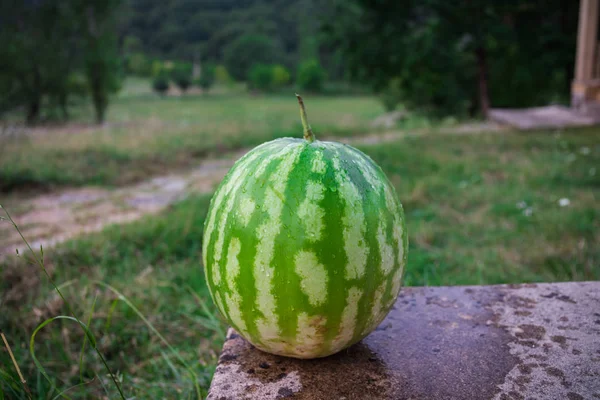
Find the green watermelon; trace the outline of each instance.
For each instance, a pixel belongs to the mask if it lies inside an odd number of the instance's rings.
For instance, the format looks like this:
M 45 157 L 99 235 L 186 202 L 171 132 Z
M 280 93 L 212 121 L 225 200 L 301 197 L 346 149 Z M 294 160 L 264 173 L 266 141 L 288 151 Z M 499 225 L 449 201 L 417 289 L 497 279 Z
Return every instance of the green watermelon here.
M 350 346 L 372 332 L 389 312 L 397 297 L 407 256 L 408 243 L 403 210 L 392 186 L 380 168 L 365 154 L 348 145 L 316 140 L 307 122 L 303 103 L 299 96 L 305 139 L 285 138 L 277 139 L 254 148 L 234 164 L 213 196 L 204 228 L 203 257 L 207 284 L 216 306 L 229 323 L 247 340 L 262 351 L 298 358 L 314 358 L 327 356 Z

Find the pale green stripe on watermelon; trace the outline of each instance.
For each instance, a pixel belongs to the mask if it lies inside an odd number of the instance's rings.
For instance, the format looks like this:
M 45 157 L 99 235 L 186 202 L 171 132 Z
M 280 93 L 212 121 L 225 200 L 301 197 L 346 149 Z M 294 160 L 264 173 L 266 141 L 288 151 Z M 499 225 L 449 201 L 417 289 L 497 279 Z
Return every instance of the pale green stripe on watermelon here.
M 221 279 L 220 264 L 224 242 L 224 232 L 229 214 L 230 213 L 222 211 L 216 223 L 217 218 L 216 213 L 218 207 L 215 207 L 208 220 L 206 229 L 208 237 L 212 235 L 215 225 L 217 225 L 217 236 L 212 263 L 209 264 L 205 258 L 205 265 L 210 265 L 212 272 L 212 278 L 215 284 L 219 284 Z M 260 151 L 247 156 L 242 161 L 240 167 L 235 170 L 228 178 L 229 178 L 218 194 L 215 203 L 220 205 L 225 200 L 225 206 L 230 207 L 233 200 L 233 196 L 229 196 L 232 191 L 243 181 L 248 173 L 244 166 L 249 164 L 260 155 Z M 204 254 L 207 254 L 205 249 Z
M 299 145 L 296 143 L 289 143 L 281 147 L 265 157 L 265 159 L 259 164 L 254 172 L 257 179 L 260 179 L 267 170 L 270 165 L 272 165 L 272 161 L 278 159 L 282 159 L 282 157 L 286 156 L 290 149 L 297 147 Z
M 390 290 L 390 294 L 386 302 L 385 306 L 386 310 L 393 306 L 394 301 L 395 302 L 397 294 L 399 293 L 400 287 L 403 270 L 402 266 L 396 270 L 392 279 L 392 286 Z
M 307 358 L 331 354 L 360 339 L 384 318 L 400 288 L 400 280 L 405 262 L 407 241 L 403 228 L 402 210 L 389 183 L 379 168 L 367 157 L 360 152 L 347 146 L 317 141 L 310 143 L 294 139 L 279 139 L 253 150 L 234 165 L 215 194 L 206 224 L 203 251 L 207 282 L 217 306 L 235 328 L 259 348 L 281 354 Z
M 216 303 L 217 307 L 221 313 L 225 316 L 227 316 L 228 315 L 225 308 L 223 304 L 222 298 L 220 294 L 217 294 L 212 296 Z
M 300 205 L 298 209 L 298 216 L 304 225 L 304 228 L 307 233 L 309 241 L 320 241 L 324 223 L 325 211 L 318 204 L 324 197 L 325 188 L 321 183 L 314 181 L 309 181 L 306 186 L 306 197 Z
M 229 172 L 223 180 L 219 188 L 211 200 L 211 205 L 209 215 L 205 222 L 205 229 L 204 236 L 210 240 L 205 240 L 203 244 L 203 255 L 206 257 L 208 245 L 211 241 L 211 236 L 213 232 L 215 223 L 215 219 L 219 206 L 222 202 L 224 197 L 230 192 L 233 187 L 232 182 L 237 183 L 237 180 L 247 166 L 262 154 L 262 149 L 267 149 L 277 146 L 270 141 L 254 149 L 242 157 Z M 206 258 L 204 261 L 206 266 Z
M 357 175 L 352 178 L 350 171 L 359 171 L 361 162 L 353 155 L 348 155 L 343 152 L 341 145 L 328 144 L 329 157 L 332 161 L 335 179 L 338 184 L 338 191 L 343 202 L 341 222 L 344 228 L 343 243 L 346 261 L 346 267 L 343 284 L 347 286 L 346 280 L 357 280 L 360 286 L 364 291 L 363 295 L 351 301 L 358 301 L 358 304 L 372 302 L 373 294 L 373 282 L 380 278 L 372 271 L 365 275 L 367 260 L 372 259 L 371 265 L 378 265 L 376 247 L 367 245 L 368 223 L 373 224 L 377 220 L 372 213 L 372 209 L 377 211 L 378 207 L 373 208 L 373 202 L 377 203 L 377 199 L 373 198 L 374 192 Z M 352 313 L 347 313 L 348 308 L 352 309 L 357 306 L 349 301 L 352 296 L 348 296 L 342 313 L 346 323 L 343 319 L 335 337 L 339 340 L 340 335 L 352 338 L 349 343 L 360 339 L 361 333 L 360 326 L 365 324 L 362 312 Z M 347 315 L 358 315 L 353 322 L 349 321 Z M 331 343 L 332 349 L 338 347 L 339 343 Z M 368 315 L 369 310 L 365 308 L 364 315 Z
M 276 172 L 269 177 L 270 186 L 266 190 L 265 206 L 268 214 L 267 220 L 257 228 L 257 236 L 260 241 L 254 267 L 255 275 L 254 275 L 257 292 L 257 306 L 263 317 L 257 321 L 257 327 L 259 331 L 261 343 L 277 349 L 281 344 L 277 341 L 280 335 L 279 316 L 276 312 L 276 300 L 273 286 L 273 282 L 275 265 L 273 261 L 275 241 L 281 230 L 281 215 L 284 205 L 284 192 L 289 181 L 288 177 L 293 169 L 304 146 L 299 143 L 288 147 L 292 149 L 283 156 Z M 279 351 L 286 351 L 284 347 Z
M 314 354 L 320 351 L 322 343 L 322 330 L 325 329 L 327 319 L 322 316 L 309 316 L 307 312 L 303 312 L 298 315 L 298 327 L 295 340 L 294 350 L 300 354 Z
M 239 188 L 240 183 L 247 179 L 247 175 L 252 171 L 251 165 L 258 159 L 263 156 L 272 157 L 273 151 L 281 150 L 279 143 L 269 142 L 255 148 L 240 159 L 230 171 L 224 179 L 211 201 L 211 210 L 205 224 L 205 232 L 204 236 L 210 239 L 213 233 L 216 222 L 216 216 L 218 211 L 224 211 L 220 207 L 223 203 L 223 199 L 227 197 L 232 191 L 236 193 Z M 207 247 L 210 240 L 203 242 L 203 249 L 204 257 L 206 257 Z M 213 204 L 218 206 L 213 208 Z
M 374 294 L 373 305 L 371 310 L 369 314 L 368 322 L 363 328 L 361 335 L 367 334 L 371 331 L 381 322 L 382 304 L 382 300 L 388 281 L 383 281 L 377 288 Z
M 383 188 L 383 182 L 377 174 L 379 167 L 374 164 L 370 158 L 363 153 L 359 153 L 358 150 L 346 145 L 341 148 L 346 154 L 346 157 L 350 158 L 360 167 L 360 171 L 370 186 L 372 190 L 375 190 L 378 194 Z
M 239 214 L 240 220 L 243 225 L 248 225 L 251 217 L 256 208 L 256 204 L 254 200 L 247 195 L 241 198 L 239 206 Z
M 239 275 L 240 270 L 240 266 L 238 258 L 239 253 L 241 248 L 241 244 L 238 238 L 233 237 L 230 241 L 227 254 L 226 272 L 228 281 L 231 282 L 235 281 Z
M 295 257 L 295 270 L 301 280 L 301 290 L 308 298 L 309 303 L 314 306 L 317 306 L 324 303 L 327 299 L 327 285 L 329 278 L 324 266 L 320 264 L 316 255 L 316 254 L 310 251 L 301 250 Z
M 326 188 L 326 194 L 319 204 L 327 212 L 324 221 L 324 227 L 321 241 L 304 245 L 314 251 L 317 255 L 321 264 L 329 266 L 326 270 L 328 275 L 327 290 L 329 296 L 326 304 L 311 310 L 312 315 L 325 315 L 327 319 L 320 334 L 322 342 L 320 354 L 323 355 L 329 352 L 335 338 L 339 336 L 344 312 L 348 305 L 346 299 L 349 288 L 345 276 L 345 271 L 348 260 L 344 244 L 344 237 L 342 233 L 343 226 L 342 222 L 346 206 L 341 189 L 336 178 L 340 171 L 335 168 L 332 147 L 329 143 L 323 142 L 308 147 L 305 157 L 306 161 L 306 170 L 310 167 L 316 152 L 322 153 L 326 171 L 322 173 L 312 171 L 298 171 L 296 178 L 299 182 L 310 179 L 319 179 Z M 301 197 L 302 193 L 288 193 L 293 198 L 295 194 Z
M 345 204 L 344 210 L 344 214 L 342 218 L 344 239 L 344 247 L 348 261 L 345 268 L 346 279 L 357 279 L 363 277 L 365 271 L 368 253 L 364 237 L 366 229 L 363 209 L 363 199 L 357 187 L 348 176 L 346 172 L 340 165 L 340 153 L 335 151 L 333 160 L 333 164 L 335 179 Z
M 278 330 L 278 316 L 275 312 L 275 298 L 272 292 L 272 278 L 274 274 L 274 266 L 272 262 L 274 251 L 274 243 L 276 236 L 280 231 L 280 222 L 281 212 L 283 208 L 283 201 L 277 196 L 272 188 L 267 188 L 265 200 L 267 212 L 269 216 L 268 220 L 259 226 L 256 233 L 259 242 L 257 250 L 257 254 L 254 266 L 254 275 L 257 292 L 257 308 L 263 315 L 257 323 L 259 331 L 263 341 L 268 340 L 269 337 L 276 337 Z
M 204 264 L 207 268 L 210 264 L 212 271 L 212 278 L 217 285 L 220 280 L 220 269 L 207 261 L 208 245 L 212 240 L 212 236 L 215 226 L 217 212 L 225 197 L 238 185 L 240 181 L 248 172 L 247 166 L 262 154 L 262 151 L 268 150 L 272 145 L 268 143 L 258 147 L 238 161 L 236 168 L 232 168 L 222 183 L 221 186 L 211 201 L 211 210 L 205 224 L 205 230 L 204 237 L 208 239 L 203 242 L 203 250 Z M 217 264 L 220 260 L 222 245 L 222 238 L 219 246 L 215 246 L 215 261 Z M 224 229 L 225 225 L 221 218 L 220 225 L 220 229 Z M 222 213 L 222 218 L 227 218 L 227 213 Z M 212 205 L 218 205 L 213 208 Z
M 235 287 L 234 283 L 239 275 L 240 270 L 240 266 L 238 258 L 241 248 L 241 244 L 239 238 L 232 238 L 229 244 L 227 254 L 226 273 L 227 281 L 233 284 L 230 291 L 225 293 L 226 304 L 228 309 L 228 315 L 240 333 L 247 334 L 247 328 L 245 322 L 242 317 L 240 308 L 241 302 L 241 298 L 240 294 Z
M 236 197 L 249 177 L 249 173 L 256 169 L 256 163 L 260 163 L 264 159 L 272 156 L 274 151 L 280 150 L 280 143 L 269 142 L 254 149 L 237 162 L 227 175 L 211 201 L 211 211 L 207 220 L 203 255 L 206 268 L 205 272 L 210 288 L 220 284 L 221 288 L 220 293 L 214 293 L 211 289 L 211 294 L 219 306 L 223 314 L 231 319 L 229 311 L 233 303 L 227 301 L 227 295 L 236 287 L 236 282 L 220 282 L 221 272 L 225 268 L 225 263 L 221 262 L 221 256 L 226 258 L 227 254 L 223 255 L 223 249 L 229 244 L 225 242 L 225 237 L 221 234 L 227 225 L 233 223 L 232 218 L 227 219 L 231 214 Z M 232 326 L 241 331 L 243 327 L 232 321 Z M 214 243 L 213 252 L 209 252 L 209 242 Z M 219 230 L 215 230 L 216 221 L 218 217 Z
M 347 305 L 344 309 L 338 335 L 333 339 L 330 351 L 332 352 L 336 352 L 347 346 L 354 338 L 357 324 L 358 305 L 363 292 L 358 287 L 351 287 L 348 292 L 346 300 Z
M 314 157 L 312 161 L 312 166 L 311 171 L 320 174 L 324 174 L 326 170 L 326 165 L 324 161 L 323 160 L 323 152 L 318 150 L 314 152 Z
M 389 224 L 386 224 L 386 220 L 383 211 L 380 211 L 380 219 L 378 229 L 377 236 L 381 258 L 381 263 L 380 263 L 382 272 L 384 275 L 388 275 L 394 267 L 395 262 L 394 257 L 395 257 L 394 252 L 392 246 L 388 242 L 388 237 L 386 229 Z
M 223 211 L 224 206 L 228 203 L 224 201 L 231 193 L 239 188 L 240 183 L 244 181 L 251 170 L 250 165 L 262 156 L 266 154 L 271 154 L 273 148 L 279 148 L 278 144 L 270 142 L 259 146 L 241 158 L 236 164 L 236 168 L 232 168 L 222 182 L 219 188 L 211 200 L 210 212 L 205 224 L 205 228 L 203 248 L 203 259 L 205 267 L 205 275 L 208 283 L 209 291 L 223 315 L 229 317 L 228 307 L 226 307 L 227 301 L 224 290 L 219 293 L 213 293 L 213 288 L 221 282 L 221 256 L 224 237 L 219 235 L 225 224 L 228 213 Z M 214 244 L 218 239 L 221 246 L 212 246 L 214 251 L 209 253 L 209 243 Z M 215 230 L 218 214 L 220 215 L 219 222 L 220 230 Z M 235 325 L 236 329 L 241 329 L 241 328 Z M 227 285 L 227 281 L 223 284 Z
M 393 191 L 393 187 L 391 184 L 384 187 L 384 191 L 387 209 L 392 211 L 394 216 L 394 238 L 397 243 L 401 243 L 402 238 L 403 222 L 400 216 L 400 213 L 402 209 L 402 206 L 397 199 L 396 195 Z M 397 246 L 398 256 L 397 254 L 398 260 L 403 260 L 403 246 Z
M 358 163 L 361 167 L 361 172 L 369 185 L 375 180 L 382 183 L 377 192 L 379 196 L 385 196 L 386 207 L 381 209 L 382 213 L 387 213 L 390 218 L 380 215 L 380 221 L 393 221 L 393 225 L 389 223 L 385 227 L 379 224 L 377 234 L 382 267 L 386 274 L 394 273 L 387 282 L 387 286 L 383 292 L 383 312 L 378 312 L 379 302 L 375 301 L 371 312 L 372 318 L 369 325 L 364 327 L 363 332 L 368 332 L 370 326 L 379 324 L 386 314 L 386 310 L 392 306 L 399 290 L 403 267 L 405 263 L 404 250 L 408 244 L 407 238 L 403 236 L 404 219 L 401 217 L 402 207 L 398 200 L 393 187 L 381 169 L 368 156 L 349 146 L 344 146 L 343 151 L 349 156 L 354 155 L 362 160 Z M 379 317 L 374 316 L 379 313 Z
M 375 175 L 370 164 L 363 154 L 346 146 L 337 146 L 337 151 L 342 159 L 346 161 L 345 170 L 355 185 L 361 189 L 362 204 L 365 217 L 365 245 L 368 250 L 367 257 L 367 264 L 369 268 L 369 272 L 361 282 L 364 293 L 358 304 L 358 319 L 352 341 L 359 340 L 372 325 L 373 313 L 379 313 L 377 294 L 380 289 L 380 282 L 384 280 L 381 265 L 382 258 L 377 234 L 381 219 L 380 211 L 384 206 L 381 193 L 382 185 L 375 181 Z
M 384 192 L 387 209 L 391 211 L 393 215 L 393 225 L 392 234 L 393 240 L 396 244 L 396 251 L 394 255 L 395 259 L 394 266 L 394 276 L 391 281 L 392 285 L 390 287 L 389 293 L 385 301 L 387 309 L 392 306 L 399 290 L 402 275 L 406 261 L 405 251 L 408 247 L 408 240 L 404 232 L 404 226 L 403 209 L 400 203 L 393 187 L 381 169 L 376 165 L 379 174 L 384 181 L 388 183 L 384 188 Z M 371 161 L 374 166 L 375 164 Z

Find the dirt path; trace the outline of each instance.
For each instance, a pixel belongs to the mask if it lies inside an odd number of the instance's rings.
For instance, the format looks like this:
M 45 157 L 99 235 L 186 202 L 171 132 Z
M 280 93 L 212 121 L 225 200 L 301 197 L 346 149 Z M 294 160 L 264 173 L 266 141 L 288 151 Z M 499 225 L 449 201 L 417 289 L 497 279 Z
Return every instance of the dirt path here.
M 104 188 L 90 187 L 77 188 L 44 195 L 22 201 L 14 205 L 14 211 L 9 210 L 13 219 L 33 248 L 48 247 L 85 233 L 98 231 L 107 225 L 131 222 L 145 215 L 159 212 L 169 205 L 189 194 L 200 193 L 210 193 L 223 177 L 237 158 L 241 157 L 242 151 L 220 159 L 207 159 L 194 169 L 183 174 L 172 174 L 161 176 L 130 186 L 112 190 Z M 0 257 L 14 252 L 16 248 L 23 249 L 24 243 L 12 225 L 3 220 L 0 224 Z
M 145 215 L 159 212 L 169 205 L 190 194 L 202 194 L 211 193 L 237 159 L 250 149 L 244 149 L 220 158 L 206 159 L 197 167 L 185 173 L 164 175 L 130 186 L 112 190 L 104 188 L 88 187 L 67 190 L 23 200 L 10 205 L 9 211 L 25 237 L 36 250 L 42 245 L 46 248 L 82 234 L 99 231 L 107 225 L 131 222 Z M 0 258 L 14 252 L 17 247 L 21 252 L 25 246 L 22 240 L 12 225 L 5 221 L 0 221 Z M 355 145 L 369 145 L 394 141 L 406 136 L 422 134 L 403 131 L 391 131 L 352 138 L 333 139 Z M 464 127 L 447 132 L 457 134 L 468 133 L 472 130 Z

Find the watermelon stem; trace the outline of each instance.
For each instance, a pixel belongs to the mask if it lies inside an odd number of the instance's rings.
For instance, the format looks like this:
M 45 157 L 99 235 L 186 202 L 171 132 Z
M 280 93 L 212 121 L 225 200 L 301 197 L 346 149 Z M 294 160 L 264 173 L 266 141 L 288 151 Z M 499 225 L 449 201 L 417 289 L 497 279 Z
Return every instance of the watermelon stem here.
M 310 143 L 314 142 L 315 138 L 315 137 L 309 124 L 308 124 L 306 111 L 304 103 L 302 97 L 296 93 L 296 96 L 298 100 L 300 107 L 301 119 L 303 127 L 304 132 L 303 130 L 304 139 Z

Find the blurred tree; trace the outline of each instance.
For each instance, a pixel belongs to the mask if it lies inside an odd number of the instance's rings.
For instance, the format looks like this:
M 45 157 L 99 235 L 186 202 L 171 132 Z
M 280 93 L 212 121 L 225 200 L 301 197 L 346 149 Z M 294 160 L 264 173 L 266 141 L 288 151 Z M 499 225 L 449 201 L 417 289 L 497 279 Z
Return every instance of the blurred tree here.
M 152 77 L 156 77 L 164 72 L 165 72 L 165 68 L 164 63 L 160 60 L 156 60 L 156 59 L 152 61 L 151 66 L 151 75 Z
M 567 94 L 573 66 L 578 5 L 576 1 L 565 0 L 523 1 L 461 0 L 453 2 L 438 0 L 408 0 L 401 2 L 390 0 L 371 1 L 365 0 L 332 0 L 324 15 L 326 36 L 343 52 L 351 77 L 362 82 L 369 82 L 378 89 L 386 88 L 391 79 L 400 79 L 402 101 L 413 107 L 441 113 L 474 113 L 478 110 L 485 117 L 491 104 L 498 106 L 524 106 L 544 103 L 553 100 L 561 93 Z
M 268 91 L 272 90 L 273 86 L 274 76 L 274 70 L 272 65 L 258 64 L 254 64 L 250 69 L 248 76 L 248 86 L 250 90 Z
M 34 123 L 40 118 L 45 97 L 54 97 L 56 104 L 60 104 L 65 115 L 68 92 L 67 78 L 70 72 L 78 66 L 81 43 L 77 38 L 78 24 L 71 22 L 77 18 L 77 9 L 69 3 L 57 2 L 42 2 L 8 0 L 0 2 L 0 68 L 3 72 L 0 76 L 0 84 L 3 88 L 0 100 L 0 105 L 4 110 L 25 106 L 26 119 L 28 123 Z
M 297 78 L 297 83 L 300 88 L 308 91 L 317 92 L 322 91 L 326 78 L 326 73 L 317 59 L 313 59 L 301 63 L 298 69 Z
M 85 43 L 85 64 L 86 74 L 96 115 L 96 121 L 101 124 L 104 120 L 110 94 L 119 90 L 121 82 L 121 67 L 117 44 L 116 27 L 116 16 L 122 0 L 87 0 L 83 10 L 85 25 L 84 33 Z
M 215 77 L 214 75 L 216 81 L 221 84 L 230 84 L 232 80 L 230 75 L 225 66 L 221 65 L 217 65 L 215 68 L 214 73 Z
M 152 75 L 152 65 L 149 59 L 144 53 L 137 52 L 126 56 L 127 72 L 137 76 L 147 77 Z
M 145 52 L 151 56 L 164 58 L 193 60 L 199 51 L 202 60 L 217 63 L 226 61 L 226 50 L 243 35 L 262 35 L 271 39 L 276 38 L 277 57 L 273 60 L 255 60 L 260 63 L 280 63 L 290 70 L 295 71 L 300 60 L 320 58 L 328 72 L 331 67 L 332 76 L 341 78 L 343 69 L 339 59 L 331 55 L 336 50 L 322 47 L 319 17 L 329 1 L 321 2 L 314 0 L 177 0 L 162 1 L 155 0 L 129 0 L 130 16 L 125 30 L 125 34 L 141 38 Z M 229 71 L 236 79 L 240 79 L 233 71 Z
M 218 67 L 216 67 L 212 64 L 208 63 L 205 63 L 202 69 L 201 75 L 197 81 L 197 85 L 205 91 L 208 91 L 213 85 L 215 81 L 216 77 L 216 71 Z
M 45 107 L 48 115 L 53 114 L 52 108 L 59 107 L 65 119 L 68 115 L 68 98 L 72 90 L 80 91 L 80 85 L 74 84 L 73 75 L 82 72 L 86 76 L 88 89 L 94 103 L 98 121 L 103 120 L 108 101 L 108 94 L 118 88 L 120 61 L 118 53 L 115 20 L 120 0 L 103 1 L 99 0 L 82 2 L 78 0 L 59 1 L 8 0 L 0 2 L 0 62 L 3 73 L 0 78 L 0 85 L 5 88 L 0 99 L 0 106 L 6 109 L 24 106 L 27 123 L 33 123 L 39 120 Z
M 290 82 L 290 73 L 284 66 L 280 65 L 275 65 L 271 68 L 273 69 L 272 74 L 272 83 L 274 88 L 280 88 L 286 85 Z
M 127 35 L 123 40 L 122 48 L 123 52 L 127 55 L 141 52 L 143 49 L 143 45 L 141 40 L 137 37 L 133 35 Z
M 386 88 L 381 91 L 380 97 L 385 109 L 389 112 L 395 110 L 398 106 L 403 98 L 402 87 L 402 83 L 401 79 L 396 77 L 391 79 L 388 84 Z

